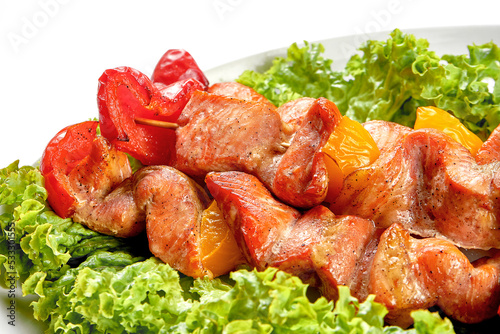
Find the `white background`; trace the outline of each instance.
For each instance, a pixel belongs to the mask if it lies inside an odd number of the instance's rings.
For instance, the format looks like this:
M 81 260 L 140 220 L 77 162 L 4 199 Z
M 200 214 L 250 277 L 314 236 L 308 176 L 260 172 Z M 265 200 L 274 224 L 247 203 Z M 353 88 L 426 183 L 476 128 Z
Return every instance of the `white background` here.
M 67 125 L 97 117 L 96 95 L 98 78 L 105 69 L 124 65 L 133 67 L 149 75 L 164 52 L 171 48 L 183 48 L 189 51 L 204 70 L 250 55 L 276 48 L 287 47 L 293 42 L 314 41 L 334 37 L 357 34 L 368 37 L 375 32 L 428 27 L 499 25 L 500 4 L 499 0 L 479 1 L 463 1 L 413 0 L 340 1 L 202 0 L 196 1 L 174 0 L 125 1 L 25 0 L 0 0 L 0 169 L 18 158 L 22 164 L 33 164 L 41 155 L 46 144 L 55 133 Z M 0 327 L 2 334 L 6 325 L 5 311 L 0 311 Z

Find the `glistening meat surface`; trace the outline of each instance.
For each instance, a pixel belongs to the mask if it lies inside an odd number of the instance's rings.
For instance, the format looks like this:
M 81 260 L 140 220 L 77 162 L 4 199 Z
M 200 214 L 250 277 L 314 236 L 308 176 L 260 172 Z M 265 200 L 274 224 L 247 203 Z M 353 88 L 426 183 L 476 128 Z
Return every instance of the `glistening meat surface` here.
M 493 162 L 479 165 L 466 148 L 443 133 L 432 129 L 413 130 L 391 123 L 378 121 L 368 122 L 365 126 L 377 142 L 381 152 L 380 157 L 371 165 L 356 171 L 346 177 L 341 194 L 331 206 L 332 211 L 338 214 L 350 214 L 373 220 L 378 227 L 386 228 L 395 222 L 399 222 L 411 232 L 424 237 L 438 237 L 448 240 L 461 247 L 481 249 L 500 248 L 500 162 Z
M 134 195 L 139 209 L 145 212 L 146 222 L 146 229 L 150 251 L 163 261 L 186 275 L 194 277 L 213 276 L 203 265 L 200 242 L 201 238 L 201 222 L 203 211 L 210 203 L 207 193 L 195 182 L 184 174 L 173 168 L 165 166 L 150 166 L 139 170 L 134 175 L 135 190 Z
M 325 296 L 336 299 L 337 285 L 348 285 L 353 295 L 363 300 L 369 294 L 375 294 L 377 300 L 386 305 L 389 311 L 386 321 L 407 328 L 412 322 L 410 311 L 437 305 L 448 315 L 463 322 L 476 323 L 495 316 L 500 302 L 500 252 L 496 252 L 493 257 L 479 260 L 472 265 L 465 255 L 450 242 L 437 238 L 415 239 L 399 224 L 394 224 L 385 229 L 376 228 L 370 220 L 352 216 L 336 216 L 324 206 L 317 206 L 303 214 L 275 200 L 272 196 L 255 177 L 240 172 L 211 173 L 206 177 L 207 186 L 221 208 L 229 225 L 249 262 L 258 267 L 274 266 L 292 273 L 313 284 L 319 284 Z
M 266 103 L 250 101 L 237 98 L 197 91 L 192 96 L 178 121 L 175 167 L 191 177 L 200 180 L 208 173 L 214 171 L 242 171 L 256 176 L 276 195 L 285 202 L 297 207 L 311 207 L 320 203 L 324 200 L 328 186 L 328 178 L 321 148 L 326 142 L 341 116 L 335 104 L 323 98 L 316 99 L 309 103 L 304 104 L 295 112 L 301 115 L 300 127 L 283 122 L 278 111 Z
M 146 229 L 149 247 L 152 254 L 184 274 L 192 277 L 215 276 L 202 264 L 201 237 L 200 227 L 203 213 L 210 203 L 210 199 L 204 189 L 186 175 L 171 167 L 165 166 L 151 166 L 145 167 L 132 174 L 126 155 L 111 147 L 105 139 L 99 137 L 94 141 L 92 152 L 69 174 L 73 191 L 78 200 L 75 212 L 72 218 L 94 230 L 106 234 L 121 237 L 129 237 L 137 235 Z
M 71 172 L 68 177 L 70 181 L 72 191 L 76 199 L 76 208 L 72 217 L 74 221 L 79 222 L 98 232 L 119 237 L 128 237 L 137 235 L 145 229 L 144 214 L 137 208 L 134 197 L 133 184 L 130 179 L 132 172 L 127 156 L 112 146 L 102 137 L 98 137 L 93 141 L 90 155 L 83 159 Z
M 177 131 L 175 167 L 194 178 L 202 179 L 210 171 L 240 170 L 249 173 L 259 175 L 266 184 L 272 184 L 272 179 L 276 172 L 276 162 L 285 152 L 286 148 L 280 145 L 284 142 L 288 142 L 290 134 L 274 109 L 262 103 L 216 95 L 199 91 L 194 93 L 191 99 L 178 120 L 179 127 Z
M 437 238 L 413 238 L 408 231 L 403 228 L 401 224 L 392 224 L 382 235 L 371 268 L 369 278 L 369 291 L 377 296 L 375 300 L 387 306 L 389 313 L 385 320 L 403 326 L 411 323 L 410 314 L 413 310 L 439 306 L 447 316 L 465 323 L 477 323 L 495 316 L 500 304 L 500 252 L 496 251 L 489 257 L 482 258 L 471 263 L 465 255 L 450 242 Z

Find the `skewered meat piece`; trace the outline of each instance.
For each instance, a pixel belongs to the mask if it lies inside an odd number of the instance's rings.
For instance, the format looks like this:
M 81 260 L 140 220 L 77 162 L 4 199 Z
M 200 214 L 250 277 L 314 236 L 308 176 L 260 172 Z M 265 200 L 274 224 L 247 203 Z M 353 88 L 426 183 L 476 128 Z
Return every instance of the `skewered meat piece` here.
M 145 213 L 146 223 L 146 229 L 150 252 L 164 262 L 186 275 L 194 277 L 213 276 L 203 265 L 200 242 L 201 236 L 200 226 L 203 212 L 210 204 L 210 200 L 204 189 L 191 179 L 174 168 L 163 166 L 150 166 L 141 169 L 134 174 L 133 181 L 135 190 L 134 195 L 138 208 Z
M 417 308 L 427 308 L 435 305 L 440 307 L 444 313 L 453 318 L 464 323 L 477 323 L 495 316 L 500 302 L 500 251 L 495 251 L 490 258 L 482 258 L 471 263 L 465 255 L 456 247 L 448 241 L 436 238 L 429 238 L 419 239 L 411 237 L 409 232 L 403 228 L 401 224 L 393 224 L 382 234 L 377 251 L 374 257 L 369 279 L 369 291 L 377 296 L 375 300 L 384 304 L 388 307 L 389 313 L 386 318 L 387 321 L 404 327 L 411 323 L 410 312 Z
M 226 222 L 231 227 L 237 241 L 250 264 L 260 269 L 268 267 L 273 260 L 275 244 L 283 230 L 287 228 L 291 221 L 295 221 L 300 218 L 301 214 L 297 209 L 286 205 L 274 199 L 267 188 L 255 177 L 242 172 L 226 172 L 224 173 L 211 173 L 206 176 L 207 186 L 211 194 L 215 199 L 225 215 Z M 269 219 L 272 214 L 273 219 Z M 301 248 L 296 249 L 300 252 Z
M 299 109 L 308 111 L 303 116 L 299 126 L 295 127 L 292 143 L 279 163 L 272 187 L 272 192 L 281 200 L 291 205 L 302 208 L 310 208 L 323 202 L 326 196 L 328 188 L 328 172 L 324 160 L 322 149 L 327 142 L 336 125 L 340 122 L 342 116 L 335 105 L 327 99 L 320 98 L 305 104 L 301 104 Z
M 137 208 L 134 196 L 133 185 L 129 178 L 133 174 L 126 155 L 110 145 L 108 141 L 102 137 L 97 137 L 92 144 L 91 154 L 83 159 L 68 175 L 73 193 L 77 201 L 75 210 L 72 219 L 98 232 L 119 237 L 130 237 L 138 234 L 145 229 L 144 213 Z
M 276 111 L 261 103 L 248 101 L 216 95 L 199 91 L 194 93 L 190 101 L 181 114 L 178 123 L 176 146 L 176 159 L 174 167 L 196 179 L 202 180 L 209 171 L 241 170 L 253 174 L 260 175 L 266 184 L 271 184 L 276 168 L 275 158 L 285 154 L 286 148 L 280 144 L 288 141 L 290 133 L 281 121 Z
M 471 264 L 465 255 L 450 242 L 436 238 L 414 239 L 398 222 L 385 229 L 376 228 L 372 221 L 354 216 L 336 216 L 324 206 L 317 206 L 302 214 L 295 209 L 278 202 L 255 177 L 241 172 L 209 173 L 206 179 L 207 187 L 220 206 L 228 223 L 249 263 L 261 269 L 271 265 L 299 276 L 308 283 L 319 284 L 325 296 L 333 299 L 337 298 L 337 285 L 349 286 L 353 295 L 362 300 L 370 294 L 375 294 L 376 300 L 386 305 L 389 311 L 386 319 L 388 323 L 406 327 L 413 323 L 409 313 L 414 310 L 438 305 L 448 315 L 463 322 L 474 323 L 493 317 L 500 303 L 500 252 L 496 252 L 493 257 L 479 260 Z
M 323 98 L 316 99 L 302 110 L 303 120 L 298 130 L 282 121 L 276 109 L 261 102 L 255 102 L 197 91 L 193 95 L 178 120 L 175 167 L 186 174 L 198 180 L 203 179 L 210 171 L 242 171 L 256 176 L 275 194 L 287 203 L 297 207 L 311 207 L 322 202 L 326 195 L 328 184 L 328 177 L 321 149 L 326 142 L 341 116 L 335 104 Z M 290 142 L 290 147 L 286 148 L 282 144 Z
M 133 174 L 126 155 L 112 147 L 104 137 L 98 137 L 93 141 L 90 155 L 84 158 L 69 174 L 71 188 L 77 200 L 75 211 L 72 217 L 75 222 L 79 222 L 98 232 L 119 237 L 129 237 L 137 235 L 146 229 L 150 251 L 159 258 L 181 272 L 192 277 L 214 276 L 212 272 L 203 265 L 201 247 L 201 222 L 204 211 L 211 201 L 204 189 L 186 175 L 171 167 L 165 166 L 150 166 L 142 168 Z
M 380 157 L 371 165 L 356 171 L 345 177 L 343 189 L 330 208 L 334 213 L 354 215 L 373 220 L 378 227 L 386 228 L 395 222 L 399 222 L 412 233 L 424 237 L 438 237 L 449 240 L 459 247 L 481 249 L 500 248 L 500 162 L 479 165 L 467 149 L 440 131 L 429 129 L 412 130 L 396 124 L 382 121 L 372 121 L 364 124 L 380 148 Z

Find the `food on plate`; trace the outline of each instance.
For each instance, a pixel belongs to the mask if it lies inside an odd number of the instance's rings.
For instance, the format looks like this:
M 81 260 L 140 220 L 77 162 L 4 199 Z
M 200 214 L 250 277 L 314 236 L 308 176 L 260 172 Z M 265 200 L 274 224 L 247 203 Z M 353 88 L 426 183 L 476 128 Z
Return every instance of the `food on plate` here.
M 497 126 L 500 119 L 500 108 L 498 97 L 498 82 L 500 70 L 498 45 L 492 42 L 467 46 L 468 54 L 453 55 L 449 54 L 439 55 L 429 48 L 429 42 L 425 39 L 397 30 L 391 31 L 389 40 L 370 40 L 360 46 L 359 52 L 351 57 L 344 68 L 335 69 L 335 62 L 322 56 L 324 48 L 321 44 L 307 44 L 301 47 L 295 43 L 289 47 L 286 57 L 278 57 L 274 59 L 271 67 L 261 73 L 247 70 L 236 81 L 251 87 L 268 98 L 271 102 L 277 106 L 300 97 L 324 97 L 335 103 L 343 115 L 362 123 L 371 120 L 386 120 L 413 127 L 418 107 L 434 106 L 450 112 L 468 128 L 482 139 L 486 139 Z
M 298 276 L 308 283 L 319 285 L 324 294 L 333 300 L 338 298 L 338 285 L 348 286 L 354 296 L 363 301 L 370 293 L 390 310 L 385 319 L 388 323 L 405 327 L 413 323 L 410 313 L 414 310 L 438 305 L 447 315 L 464 322 L 473 323 L 485 320 L 494 316 L 500 304 L 500 250 L 488 259 L 482 259 L 472 264 L 462 252 L 451 243 L 437 238 L 415 239 L 397 220 L 386 229 L 376 228 L 372 221 L 353 215 L 335 215 L 324 206 L 318 206 L 302 213 L 275 200 L 267 189 L 253 176 L 239 172 L 210 173 L 207 177 L 207 187 L 221 208 L 228 223 L 249 263 L 262 270 L 269 266 L 278 268 Z
M 290 120 L 288 137 L 279 112 L 262 103 L 195 90 L 177 120 L 174 167 L 150 166 L 142 168 L 131 177 L 127 159 L 118 160 L 112 153 L 100 149 L 94 150 L 68 173 L 79 182 L 73 186 L 91 199 L 82 199 L 85 215 L 78 205 L 73 218 L 102 233 L 110 233 L 94 222 L 97 218 L 119 225 L 146 226 L 149 248 L 153 255 L 188 276 L 213 278 L 214 274 L 203 262 L 201 223 L 204 212 L 210 204 L 210 196 L 191 177 L 205 180 L 248 263 L 261 270 L 271 266 L 291 273 L 314 285 L 318 279 L 325 296 L 336 300 L 337 285 L 349 285 L 353 295 L 362 300 L 372 293 L 390 309 L 385 321 L 405 328 L 414 321 L 409 315 L 412 310 L 438 305 L 447 313 L 464 322 L 478 322 L 492 317 L 500 301 L 497 295 L 495 258 L 485 262 L 493 268 L 492 277 L 487 276 L 478 283 L 484 287 L 485 301 L 460 299 L 458 294 L 450 302 L 438 300 L 436 289 L 450 295 L 448 282 L 431 274 L 414 279 L 414 267 L 436 265 L 419 262 L 420 251 L 413 255 L 394 269 L 383 265 L 387 239 L 376 228 L 401 231 L 398 235 L 411 232 L 426 237 L 427 244 L 434 245 L 436 235 L 468 248 L 500 248 L 495 242 L 500 240 L 480 218 L 487 217 L 496 224 L 495 214 L 482 214 L 485 204 L 467 205 L 452 217 L 449 208 L 458 208 L 460 203 L 468 203 L 466 190 L 478 185 L 478 177 L 467 177 L 467 171 L 473 171 L 470 163 L 461 171 L 453 172 L 468 160 L 475 162 L 469 150 L 441 131 L 427 129 L 413 130 L 391 122 L 379 121 L 366 122 L 359 135 L 368 137 L 381 153 L 347 174 L 340 193 L 330 205 L 340 218 L 319 204 L 326 197 L 320 189 L 321 200 L 295 207 L 313 208 L 303 215 L 296 209 L 275 201 L 267 189 L 271 189 L 284 202 L 298 203 L 289 194 L 305 195 L 293 188 L 301 179 L 296 171 L 304 160 L 309 167 L 317 159 L 324 163 L 323 156 L 316 157 L 319 148 L 326 146 L 337 155 L 328 143 L 331 135 L 338 141 L 334 126 L 341 122 L 339 114 L 330 115 L 329 100 L 302 98 L 284 105 L 283 109 Z M 439 260 L 437 272 L 453 267 L 466 273 L 448 278 L 473 276 L 472 264 L 459 264 L 443 255 L 447 260 Z M 113 180 L 105 171 L 118 171 L 122 164 L 127 182 L 101 186 L 98 179 Z M 399 253 L 388 257 L 395 259 L 410 251 L 410 242 L 399 236 L 393 244 L 409 245 Z M 456 185 L 450 181 L 455 174 L 474 184 Z M 112 216 L 108 218 L 107 212 L 124 213 L 121 217 L 131 217 L 124 224 Z M 442 245 L 441 254 L 458 252 L 451 243 Z M 275 148 L 284 140 L 292 142 L 279 156 Z M 413 289 L 386 288 L 398 285 L 397 280 L 407 281 Z M 280 173 L 280 169 L 289 154 L 290 166 Z M 476 218 L 464 214 L 464 208 L 480 216 Z M 410 299 L 417 290 L 424 298 Z M 228 272 L 242 261 L 227 265 Z M 462 305 L 474 305 L 474 309 L 464 309 Z M 228 174 L 214 174 L 214 172 L 235 171 Z M 275 181 L 281 175 L 289 176 L 283 180 Z M 106 141 L 101 137 L 92 144 Z M 85 174 L 92 176 L 88 185 Z M 461 310 L 455 310 L 453 305 L 461 305 Z M 490 190 L 491 180 L 484 185 Z M 382 256 L 381 264 L 374 260 Z M 356 266 L 365 270 L 355 272 Z M 463 296 L 471 296 L 467 289 Z
M 155 164 L 170 164 L 173 158 L 175 139 L 175 131 L 151 126 L 143 126 L 136 123 L 137 118 L 155 119 L 170 122 L 175 122 L 189 99 L 193 91 L 204 88 L 196 79 L 190 78 L 167 85 L 160 83 L 154 83 L 143 73 L 129 67 L 119 67 L 106 70 L 99 79 L 98 100 L 99 118 L 101 133 L 115 146 L 120 150 L 129 154 L 144 164 L 148 165 Z
M 442 109 L 432 106 L 418 107 L 415 122 L 413 129 L 430 128 L 437 129 L 445 133 L 468 149 L 474 157 L 483 144 L 482 140 L 476 135 L 468 129 L 454 116 Z
M 424 237 L 438 237 L 448 240 L 461 247 L 487 250 L 491 248 L 500 249 L 499 185 L 500 165 L 496 162 L 485 164 L 478 164 L 468 149 L 441 131 L 430 128 L 423 128 L 415 130 L 393 123 L 382 121 L 370 121 L 364 125 L 375 140 L 381 152 L 380 157 L 369 166 L 356 170 L 344 179 L 344 186 L 340 194 L 331 205 L 331 209 L 337 214 L 351 214 L 373 220 L 378 227 L 387 228 L 395 222 L 399 222 L 412 233 Z
M 96 130 L 99 124 L 94 121 L 89 121 L 66 127 L 57 133 L 47 145 L 40 161 L 40 170 L 44 175 L 45 183 L 45 187 L 51 194 L 48 199 L 51 204 L 53 210 L 61 217 L 66 218 L 74 213 L 76 199 L 71 188 L 70 180 L 68 175 L 77 163 L 89 155 L 92 148 L 92 144 L 97 134 Z
M 206 90 L 209 86 L 209 82 L 204 73 L 199 67 L 195 60 L 186 50 L 180 49 L 171 49 L 166 51 L 157 63 L 150 79 L 155 83 L 159 83 L 167 86 L 179 82 L 190 79 L 194 79 L 200 83 L 202 90 Z
M 277 59 L 267 73 L 245 72 L 237 81 L 210 85 L 188 52 L 170 49 L 160 61 L 151 78 L 127 66 L 106 71 L 100 79 L 98 105 L 101 113 L 99 122 L 85 122 L 63 129 L 48 146 L 39 168 L 13 164 L 0 171 L 0 203 L 6 208 L 0 219 L 5 234 L 0 236 L 0 263 L 23 282 L 23 292 L 38 296 L 32 305 L 35 318 L 47 323 L 51 332 L 122 332 L 269 331 L 330 332 L 341 327 L 348 330 L 403 332 L 454 332 L 449 320 L 424 309 L 436 306 L 460 326 L 460 322 L 475 323 L 493 317 L 499 308 L 499 251 L 490 249 L 482 259 L 472 262 L 442 234 L 416 238 L 402 217 L 381 228 L 376 222 L 356 215 L 336 215 L 332 211 L 354 181 L 350 176 L 375 166 L 408 138 L 439 134 L 428 143 L 444 148 L 438 156 L 451 162 L 458 153 L 473 163 L 476 179 L 488 184 L 496 168 L 498 139 L 495 98 L 482 80 L 498 76 L 495 44 L 470 47 L 471 57 L 438 56 L 428 51 L 426 42 L 395 31 L 387 42 L 368 41 L 362 48 L 366 56 L 353 56 L 345 72 L 332 72 L 330 60 L 321 59 L 321 44 L 291 45 L 287 61 Z M 451 111 L 484 141 L 474 156 L 464 146 L 438 130 L 409 128 L 418 110 L 434 110 L 434 106 Z M 441 91 L 459 81 L 456 72 L 481 81 L 473 82 L 474 90 Z M 5 254 L 13 242 L 20 250 L 13 265 Z M 493 239 L 478 228 L 480 237 L 468 242 L 489 242 Z M 239 121 L 258 133 L 236 131 Z M 380 117 L 391 122 L 365 122 Z M 448 187 L 440 191 L 450 195 L 455 189 Z M 352 157 L 352 151 L 360 149 L 359 159 Z M 444 162 L 436 175 L 445 175 Z M 413 148 L 422 155 L 426 148 Z M 340 138 L 358 138 L 354 143 Z M 497 208 L 492 196 L 489 206 Z

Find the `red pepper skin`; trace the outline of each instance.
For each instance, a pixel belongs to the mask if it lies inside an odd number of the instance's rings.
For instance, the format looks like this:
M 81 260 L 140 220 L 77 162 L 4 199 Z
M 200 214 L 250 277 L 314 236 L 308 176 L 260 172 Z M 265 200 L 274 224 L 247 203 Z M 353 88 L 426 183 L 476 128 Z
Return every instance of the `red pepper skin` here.
M 206 90 L 206 88 L 197 80 L 193 78 L 189 78 L 175 82 L 169 85 L 164 84 L 155 82 L 154 86 L 159 89 L 160 93 L 163 98 L 167 100 L 169 111 L 171 118 L 177 120 L 186 105 L 191 97 L 192 93 L 196 90 Z
M 39 168 L 44 178 L 48 196 L 47 200 L 55 212 L 61 217 L 66 218 L 70 216 L 74 213 L 76 200 L 74 196 L 69 182 L 68 175 L 80 161 L 90 154 L 93 142 L 97 135 L 96 130 L 99 123 L 96 121 L 88 121 L 66 127 L 57 133 L 49 142 L 42 156 Z
M 186 51 L 182 49 L 169 49 L 162 57 L 157 64 L 151 77 L 153 82 L 158 82 L 167 85 L 180 81 L 191 78 L 198 80 L 203 86 L 205 91 L 208 88 L 209 84 L 208 80 L 197 64 L 192 56 Z
M 193 91 L 204 88 L 197 80 L 189 79 L 169 85 L 158 83 L 153 84 L 151 80 L 144 74 L 129 67 L 119 67 L 106 70 L 99 79 L 98 100 L 100 127 L 102 135 L 106 138 L 119 150 L 128 153 L 145 165 L 171 165 L 175 151 L 175 130 L 167 129 L 146 125 L 140 125 L 135 122 L 136 117 L 171 122 L 176 122 L 182 110 L 188 101 Z

